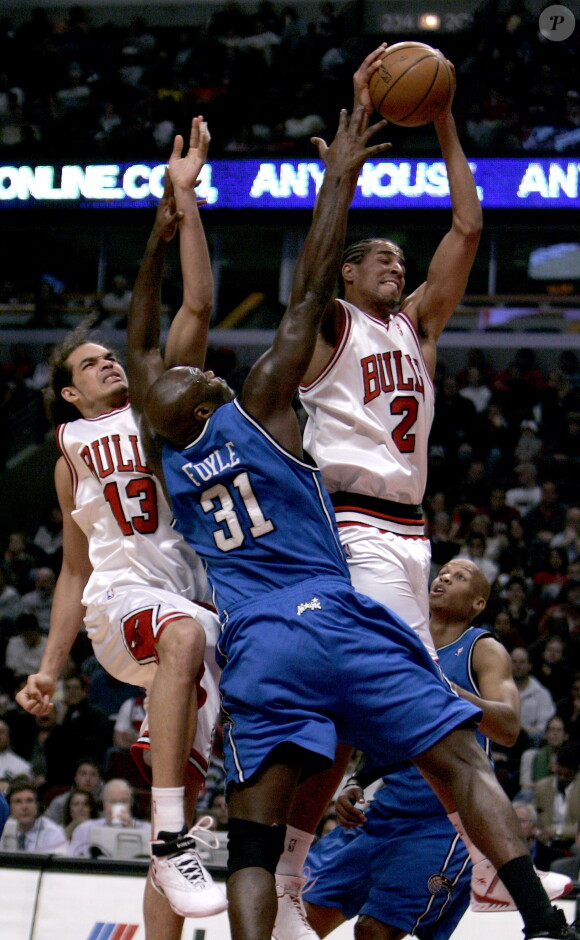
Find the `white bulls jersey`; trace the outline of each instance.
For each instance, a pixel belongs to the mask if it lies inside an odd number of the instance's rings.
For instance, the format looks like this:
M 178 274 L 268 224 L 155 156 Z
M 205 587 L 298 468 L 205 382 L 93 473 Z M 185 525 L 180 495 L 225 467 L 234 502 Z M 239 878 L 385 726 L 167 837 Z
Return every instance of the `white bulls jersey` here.
M 323 479 L 330 492 L 344 491 L 404 504 L 421 504 L 425 490 L 427 474 L 427 444 L 434 411 L 434 390 L 423 359 L 417 331 L 403 311 L 387 321 L 365 313 L 348 302 L 341 301 L 342 321 L 340 335 L 330 360 L 320 374 L 309 384 L 300 386 L 300 399 L 308 415 L 303 444 L 322 472 Z
M 163 590 L 203 603 L 209 599 L 205 573 L 200 561 L 172 525 L 172 515 L 160 485 L 146 464 L 139 439 L 139 433 L 130 405 L 123 407 L 93 419 L 80 419 L 57 427 L 57 442 L 71 472 L 75 507 L 73 517 L 87 537 L 93 572 L 84 590 L 83 603 L 88 606 L 116 587 L 146 586 Z

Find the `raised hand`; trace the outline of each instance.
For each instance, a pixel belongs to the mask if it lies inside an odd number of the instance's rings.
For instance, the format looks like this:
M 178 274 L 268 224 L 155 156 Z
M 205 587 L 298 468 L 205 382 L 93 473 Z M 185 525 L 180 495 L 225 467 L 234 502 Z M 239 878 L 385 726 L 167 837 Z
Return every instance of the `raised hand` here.
M 367 56 L 353 76 L 354 94 L 353 112 L 360 104 L 364 109 L 368 120 L 374 109 L 370 96 L 369 89 L 369 83 L 372 76 L 379 67 L 382 58 L 387 48 L 387 43 L 383 43 Z
M 169 160 L 169 175 L 174 189 L 191 190 L 195 187 L 200 172 L 206 161 L 209 147 L 210 137 L 208 127 L 201 114 L 192 120 L 188 150 L 183 157 L 184 139 L 180 134 L 175 137 L 173 150 Z
M 368 128 L 368 117 L 363 106 L 359 104 L 350 117 L 345 109 L 341 110 L 337 134 L 329 147 L 322 138 L 314 137 L 310 140 L 318 149 L 319 156 L 323 161 L 327 169 L 339 173 L 353 171 L 361 168 L 366 160 L 390 149 L 392 145 L 389 142 L 367 146 L 370 139 L 387 125 L 386 121 L 382 120 Z
M 164 189 L 163 194 L 158 204 L 152 233 L 152 237 L 168 242 L 172 239 L 183 216 L 183 212 L 177 210 L 176 205 L 173 185 L 169 175 L 169 171 L 166 168 L 164 179 Z

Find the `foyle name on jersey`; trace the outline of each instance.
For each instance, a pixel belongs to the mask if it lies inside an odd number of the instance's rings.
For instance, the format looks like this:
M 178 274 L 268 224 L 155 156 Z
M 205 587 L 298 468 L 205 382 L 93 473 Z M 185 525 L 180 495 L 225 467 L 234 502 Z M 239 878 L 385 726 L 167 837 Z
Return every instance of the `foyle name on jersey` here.
M 238 465 L 240 461 L 236 455 L 233 442 L 230 441 L 225 443 L 225 448 L 215 450 L 202 461 L 196 464 L 190 463 L 184 464 L 181 469 L 196 487 L 207 484 L 212 478 L 224 470 Z
M 361 365 L 364 389 L 364 404 L 367 404 L 382 393 L 389 393 L 395 391 L 407 392 L 414 391 L 425 397 L 425 387 L 418 360 L 408 354 L 404 354 L 399 350 L 369 355 L 361 360 Z
M 148 467 L 140 451 L 137 435 L 128 435 L 129 447 L 125 438 L 121 439 L 119 434 L 104 436 L 83 447 L 79 455 L 96 478 L 103 479 L 116 472 L 125 473 L 142 473 L 152 476 L 152 471 Z

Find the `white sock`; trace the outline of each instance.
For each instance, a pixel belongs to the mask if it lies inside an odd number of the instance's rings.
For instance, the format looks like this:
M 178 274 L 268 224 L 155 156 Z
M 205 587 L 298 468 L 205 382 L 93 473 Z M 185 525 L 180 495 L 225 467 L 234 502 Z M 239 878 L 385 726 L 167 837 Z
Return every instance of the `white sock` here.
M 160 831 L 176 833 L 181 831 L 185 823 L 184 810 L 184 786 L 179 787 L 152 787 L 152 817 L 153 835 L 155 839 Z
M 277 874 L 285 875 L 300 876 L 302 872 L 306 858 L 314 837 L 313 835 L 302 830 L 297 829 L 287 824 L 284 849 L 277 866 Z

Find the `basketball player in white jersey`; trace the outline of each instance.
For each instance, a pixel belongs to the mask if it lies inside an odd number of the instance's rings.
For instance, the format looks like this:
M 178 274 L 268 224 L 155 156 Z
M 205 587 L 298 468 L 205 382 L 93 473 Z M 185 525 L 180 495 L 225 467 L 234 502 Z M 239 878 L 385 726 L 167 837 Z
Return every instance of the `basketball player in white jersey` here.
M 172 526 L 172 516 L 160 486 L 146 463 L 137 427 L 143 394 L 139 381 L 131 382 L 131 403 L 127 378 L 114 353 L 91 338 L 81 326 L 66 338 L 53 361 L 51 409 L 61 455 L 55 470 L 56 488 L 63 514 L 63 564 L 55 593 L 49 637 L 39 673 L 30 677 L 18 700 L 30 713 L 47 714 L 56 682 L 83 620 L 99 661 L 116 679 L 147 688 L 149 717 L 133 753 L 142 768 L 151 763 L 153 824 L 151 879 L 146 888 L 144 905 L 147 940 L 179 940 L 184 916 L 206 916 L 226 909 L 225 897 L 202 866 L 187 828 L 209 757 L 211 734 L 219 706 L 216 682 L 204 663 L 205 647 L 212 662 L 219 621 L 208 602 L 207 585 L 199 561 Z M 209 135 L 201 117 L 192 122 L 189 152 L 182 158 L 183 139 L 177 136 L 161 200 L 135 287 L 128 331 L 129 376 L 131 381 L 135 360 L 157 362 L 160 329 L 159 316 L 149 318 L 145 328 L 136 312 L 152 304 L 147 290 L 151 273 L 160 276 L 165 246 L 180 225 L 180 249 L 185 299 L 171 326 L 166 352 L 168 362 L 202 365 L 191 351 L 205 349 L 213 296 L 211 268 L 194 188 L 207 154 Z
M 428 592 L 430 549 L 425 531 L 421 504 L 426 486 L 428 436 L 433 418 L 436 342 L 464 293 L 480 239 L 482 214 L 474 180 L 461 146 L 451 110 L 453 94 L 434 124 L 447 170 L 452 207 L 452 223 L 430 262 L 426 281 L 402 301 L 405 284 L 405 260 L 401 249 L 387 238 L 370 238 L 348 247 L 343 255 L 342 276 L 344 300 L 333 299 L 327 308 L 313 357 L 300 388 L 300 398 L 308 417 L 303 444 L 318 465 L 331 496 L 354 587 L 391 608 L 417 632 L 432 655 L 436 657 L 429 629 Z M 284 851 L 277 869 L 279 912 L 274 932 L 275 940 L 300 940 L 317 935 L 308 927 L 301 902 L 302 867 L 318 821 L 344 775 L 350 751 L 339 744 L 334 769 L 305 783 L 298 791 L 291 810 Z M 369 118 L 373 110 L 367 85 L 386 48 L 384 43 L 366 58 L 354 76 L 355 102 L 363 105 Z

